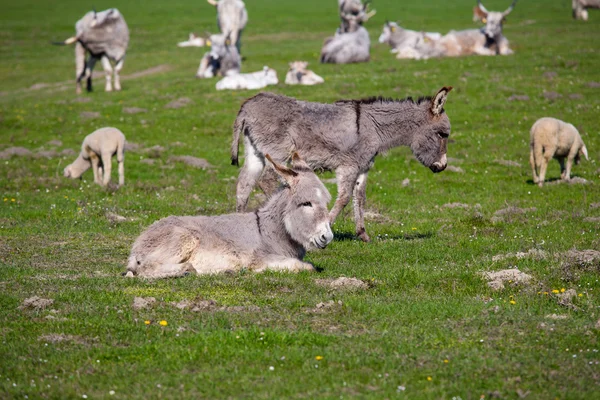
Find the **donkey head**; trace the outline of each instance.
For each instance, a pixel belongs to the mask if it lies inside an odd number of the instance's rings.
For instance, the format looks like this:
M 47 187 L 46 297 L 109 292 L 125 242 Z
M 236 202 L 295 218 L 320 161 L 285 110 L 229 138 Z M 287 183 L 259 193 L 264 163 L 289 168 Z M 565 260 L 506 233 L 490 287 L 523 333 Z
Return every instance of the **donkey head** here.
M 410 146 L 416 158 L 423 164 L 431 169 L 435 173 L 443 171 L 447 165 L 447 143 L 451 128 L 449 119 L 443 108 L 447 98 L 448 93 L 452 90 L 452 87 L 442 87 L 431 100 L 424 102 L 422 106 L 427 108 L 426 115 L 427 122 L 420 127 L 418 131 L 413 137 L 413 142 Z
M 275 171 L 283 180 L 287 187 L 282 195 L 286 204 L 282 216 L 286 230 L 292 239 L 302 245 L 305 249 L 316 248 L 324 248 L 332 241 L 333 237 L 329 221 L 328 204 L 332 196 L 311 169 L 295 152 L 292 158 L 291 168 L 280 165 L 273 161 L 270 156 L 266 154 L 266 158 L 273 166 Z
M 478 0 L 478 4 L 479 12 L 476 14 L 485 25 L 481 30 L 485 35 L 488 39 L 494 39 L 502 35 L 503 22 L 505 21 L 506 16 L 512 12 L 517 1 L 518 0 L 514 0 L 510 7 L 506 11 L 502 12 L 498 12 L 488 11 L 483 5 L 480 0 Z

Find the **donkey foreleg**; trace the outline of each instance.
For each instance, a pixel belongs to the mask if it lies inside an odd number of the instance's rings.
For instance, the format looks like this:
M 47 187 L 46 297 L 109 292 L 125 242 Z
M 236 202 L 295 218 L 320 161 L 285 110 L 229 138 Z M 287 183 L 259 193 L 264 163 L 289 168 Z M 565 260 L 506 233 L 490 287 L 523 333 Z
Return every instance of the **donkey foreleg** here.
M 267 270 L 276 271 L 288 271 L 292 272 L 309 271 L 314 271 L 315 269 L 313 265 L 309 263 L 304 262 L 294 258 L 277 257 L 273 257 L 263 261 L 258 265 L 252 268 L 256 272 L 263 272 Z
M 354 186 L 353 197 L 354 208 L 354 212 L 356 228 L 356 233 L 359 238 L 365 242 L 369 242 L 370 238 L 366 232 L 364 221 L 364 212 L 366 201 L 366 184 L 367 180 L 368 172 L 366 172 L 359 175 Z
M 339 168 L 336 170 L 336 174 L 338 189 L 338 195 L 333 207 L 329 214 L 329 218 L 330 224 L 333 224 L 337 217 L 343 209 L 349 202 L 355 185 L 359 175 L 358 171 L 346 168 Z

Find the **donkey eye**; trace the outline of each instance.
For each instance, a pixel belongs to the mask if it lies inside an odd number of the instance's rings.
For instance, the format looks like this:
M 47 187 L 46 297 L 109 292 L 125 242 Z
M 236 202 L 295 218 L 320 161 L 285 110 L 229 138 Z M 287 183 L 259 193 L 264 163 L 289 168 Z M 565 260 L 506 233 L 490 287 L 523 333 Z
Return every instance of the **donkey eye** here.
M 312 207 L 312 203 L 310 202 L 306 202 L 299 204 L 298 208 L 299 207 Z

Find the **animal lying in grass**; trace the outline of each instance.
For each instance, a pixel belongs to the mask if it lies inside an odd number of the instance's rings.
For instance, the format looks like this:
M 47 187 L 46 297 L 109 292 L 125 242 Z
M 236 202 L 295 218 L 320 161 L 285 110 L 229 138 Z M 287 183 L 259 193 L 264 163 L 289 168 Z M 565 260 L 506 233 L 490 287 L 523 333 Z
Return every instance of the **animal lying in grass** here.
M 206 44 L 211 46 L 211 50 L 205 53 L 200 63 L 196 76 L 198 78 L 211 78 L 217 76 L 226 76 L 234 74 L 239 74 L 241 66 L 241 58 L 237 49 L 232 43 L 229 37 L 223 34 L 212 34 Z
M 324 79 L 312 71 L 307 69 L 308 62 L 302 61 L 295 61 L 290 63 L 289 64 L 289 69 L 286 75 L 285 83 L 289 85 L 313 85 L 323 83 Z
M 586 147 L 578 131 L 573 125 L 554 118 L 546 117 L 536 121 L 532 127 L 530 133 L 530 163 L 533 174 L 533 182 L 538 184 L 541 188 L 544 182 L 547 168 L 549 161 L 553 158 L 557 159 L 561 167 L 561 179 L 569 181 L 571 170 L 573 163 L 578 164 L 582 154 L 588 160 L 588 155 Z
M 275 70 L 265 66 L 262 71 L 252 72 L 254 73 L 236 74 L 231 74 L 225 77 L 216 83 L 216 90 L 248 90 L 264 88 L 269 85 L 274 85 L 278 84 L 277 74 Z
M 326 63 L 343 64 L 365 62 L 370 61 L 370 40 L 368 32 L 365 28 L 360 25 L 361 22 L 358 16 L 350 15 L 346 15 L 341 18 L 347 22 L 347 27 L 338 29 L 334 36 L 325 39 L 321 52 L 320 63 Z M 342 23 L 342 27 L 346 26 Z
M 438 40 L 443 36 L 439 33 L 433 32 L 423 32 L 405 29 L 399 26 L 397 23 L 388 21 L 384 24 L 382 32 L 379 38 L 379 42 L 389 44 L 392 48 L 391 53 L 398 53 L 397 58 L 408 58 L 419 59 L 428 57 L 427 53 L 421 54 L 415 50 L 419 47 L 420 42 L 432 42 Z
M 273 161 L 269 155 L 265 156 L 285 185 L 260 208 L 252 213 L 205 216 L 166 217 L 153 224 L 135 240 L 128 262 L 126 276 L 159 277 L 180 276 L 188 272 L 203 274 L 216 273 L 244 268 L 259 272 L 267 270 L 285 270 L 295 272 L 314 269 L 312 265 L 302 260 L 307 250 L 314 248 L 324 248 L 334 239 L 329 222 L 327 205 L 331 198 L 329 192 L 305 162 L 295 153 L 292 157 L 290 169 Z
M 71 178 L 78 178 L 92 166 L 94 177 L 94 182 L 103 186 L 107 186 L 110 181 L 112 156 L 116 155 L 118 163 L 119 186 L 124 186 L 124 156 L 125 136 L 118 128 L 106 127 L 97 130 L 85 137 L 82 145 L 80 154 L 75 161 L 64 169 L 64 176 Z
M 206 43 L 206 39 L 203 38 L 198 36 L 194 33 L 190 33 L 187 41 L 183 41 L 178 43 L 177 47 L 204 47 Z
M 366 201 L 366 183 L 368 171 L 372 166 L 376 155 L 398 146 L 409 146 L 417 159 L 434 172 L 442 172 L 447 166 L 447 143 L 450 132 L 450 122 L 443 108 L 450 88 L 443 87 L 433 98 L 395 100 L 378 98 L 339 101 L 333 104 L 325 104 L 301 101 L 284 96 L 270 93 L 261 93 L 245 101 L 242 105 L 234 124 L 231 158 L 232 164 L 237 165 L 240 138 L 243 134 L 245 161 L 239 175 L 237 185 L 237 211 L 242 212 L 246 209 L 247 201 L 265 166 L 265 155 L 269 154 L 278 162 L 286 162 L 294 151 L 300 152 L 311 168 L 335 171 L 338 185 L 338 196 L 328 218 L 332 224 L 353 195 L 356 233 L 363 241 L 370 241 L 364 226 L 364 209 Z

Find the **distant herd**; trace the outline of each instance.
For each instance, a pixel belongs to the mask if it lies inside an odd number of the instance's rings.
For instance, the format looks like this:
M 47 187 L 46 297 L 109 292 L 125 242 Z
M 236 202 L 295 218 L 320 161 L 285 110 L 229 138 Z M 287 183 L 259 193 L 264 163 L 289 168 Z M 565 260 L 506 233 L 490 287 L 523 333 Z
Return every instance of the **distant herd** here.
M 451 87 L 442 87 L 431 97 L 397 100 L 378 97 L 360 100 L 343 100 L 330 104 L 308 102 L 270 93 L 260 93 L 242 103 L 234 123 L 230 160 L 237 166 L 239 143 L 243 140 L 245 160 L 237 181 L 235 214 L 207 217 L 168 217 L 155 223 L 145 230 L 133 245 L 125 276 L 169 277 L 195 273 L 214 273 L 243 268 L 259 271 L 268 269 L 298 271 L 314 269 L 312 265 L 302 261 L 307 250 L 326 247 L 334 237 L 330 226 L 353 197 L 356 234 L 363 241 L 370 241 L 364 222 L 367 176 L 377 154 L 398 146 L 408 146 L 420 163 L 437 173 L 447 167 L 447 145 L 451 129 L 444 107 Z M 397 58 L 424 59 L 434 57 L 470 55 L 508 55 L 513 53 L 501 31 L 504 18 L 515 8 L 516 0 L 503 12 L 488 11 L 479 0 L 473 11 L 474 19 L 486 25 L 480 30 L 452 31 L 447 34 L 407 30 L 392 22 L 385 22 L 379 41 L 390 45 Z M 217 10 L 219 33 L 204 39 L 193 34 L 180 47 L 210 46 L 210 51 L 203 55 L 196 77 L 201 78 L 223 77 L 216 85 L 217 90 L 259 89 L 278 82 L 276 71 L 267 67 L 255 73 L 241 73 L 241 36 L 249 18 L 242 0 L 208 0 Z M 106 91 L 121 90 L 119 73 L 122 69 L 129 40 L 129 31 L 122 14 L 115 8 L 99 12 L 89 11 L 76 25 L 76 35 L 59 44 L 75 44 L 77 93 L 81 93 L 81 81 L 86 79 L 89 92 L 94 64 L 100 59 L 106 75 Z M 549 161 L 554 158 L 560 162 L 562 180 L 570 180 L 571 166 L 589 153 L 575 126 L 553 118 L 541 118 L 532 125 L 530 136 L 530 160 L 534 184 L 543 185 Z M 325 39 L 320 58 L 321 63 L 369 62 L 370 42 L 368 33 L 362 25 L 376 13 L 360 0 L 338 0 L 341 23 L 334 36 Z M 84 139 L 81 152 L 75 161 L 64 169 L 64 177 L 77 178 L 92 167 L 95 182 L 105 187 L 110 181 L 112 156 L 117 156 L 120 187 L 124 184 L 124 135 L 119 129 L 107 127 L 93 132 Z M 323 83 L 324 79 L 308 69 L 306 61 L 293 61 L 284 83 L 311 85 Z M 331 211 L 327 208 L 331 195 L 312 170 L 335 171 L 339 194 Z M 573 18 L 588 20 L 587 8 L 600 8 L 600 0 L 572 0 Z M 246 212 L 248 197 L 257 184 L 269 198 L 255 212 Z

